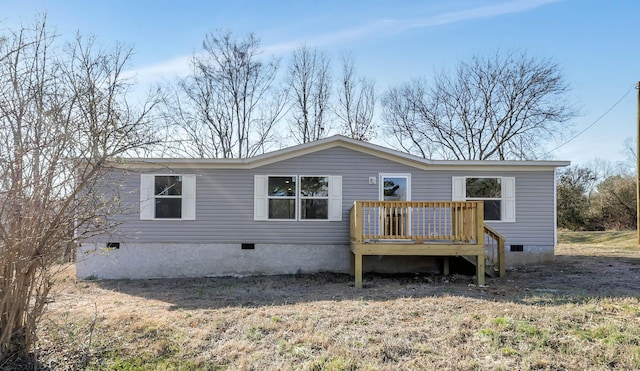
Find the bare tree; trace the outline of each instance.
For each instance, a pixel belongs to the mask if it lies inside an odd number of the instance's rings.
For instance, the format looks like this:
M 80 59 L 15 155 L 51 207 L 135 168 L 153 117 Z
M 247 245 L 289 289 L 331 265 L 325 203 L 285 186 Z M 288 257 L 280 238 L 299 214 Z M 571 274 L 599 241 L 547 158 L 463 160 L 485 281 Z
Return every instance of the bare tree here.
M 638 161 L 637 152 L 637 141 L 635 138 L 627 137 L 624 141 L 622 152 L 625 156 L 625 160 L 620 164 L 620 167 L 625 170 L 626 173 L 635 173 Z
M 593 210 L 592 214 L 596 215 L 604 228 L 617 230 L 626 229 L 637 229 L 637 178 L 633 175 L 613 175 L 608 177 L 598 184 L 597 188 L 597 192 L 592 195 L 591 205 Z
M 291 114 L 292 120 L 290 124 L 292 135 L 298 143 L 304 143 L 322 138 L 327 135 L 329 129 L 328 124 L 330 89 L 330 74 L 329 59 L 320 51 L 302 46 L 292 53 L 289 69 L 289 78 L 288 83 L 293 101 Z
M 342 76 L 338 90 L 338 105 L 336 110 L 336 114 L 341 124 L 343 134 L 355 139 L 363 141 L 369 141 L 374 137 L 376 128 L 373 122 L 373 117 L 375 105 L 375 95 L 374 82 L 363 78 L 357 78 L 355 75 L 353 58 L 349 53 L 342 56 Z
M 452 159 L 485 160 L 527 159 L 538 158 L 544 154 L 543 142 L 561 133 L 565 123 L 577 115 L 564 97 L 569 89 L 562 77 L 558 65 L 549 60 L 530 57 L 523 53 L 495 54 L 488 57 L 475 56 L 468 62 L 461 62 L 452 73 L 443 72 L 437 75 L 429 85 L 426 80 L 416 80 L 386 92 L 382 100 L 386 132 L 394 137 L 403 149 L 423 155 Z
M 382 97 L 383 118 L 384 124 L 383 129 L 385 133 L 390 135 L 395 138 L 398 146 L 405 152 L 419 155 L 425 158 L 429 158 L 433 157 L 436 150 L 432 142 L 423 139 L 427 134 L 425 130 L 426 123 L 423 122 L 418 108 L 418 104 L 426 100 L 425 85 L 427 83 L 422 80 L 415 80 L 402 86 L 390 88 Z
M 48 33 L 44 16 L 32 27 L 6 32 L 0 45 L 0 359 L 29 352 L 35 340 L 35 329 L 42 314 L 60 256 L 75 243 L 112 227 L 108 216 L 118 208 L 117 198 L 106 198 L 97 186 L 113 158 L 132 153 L 154 141 L 152 126 L 148 120 L 154 102 L 135 110 L 127 104 L 125 98 L 130 85 L 121 75 L 131 55 L 131 50 L 118 45 L 111 51 L 95 47 L 93 39 L 86 41 L 79 37 L 65 47 L 58 45 L 56 37 Z
M 286 101 L 285 96 L 282 92 L 276 92 L 273 85 L 279 67 L 276 60 L 265 62 L 259 59 L 261 53 L 260 40 L 251 34 L 240 40 L 233 37 L 231 32 L 207 35 L 203 43 L 204 53 L 194 55 L 192 60 L 193 74 L 179 82 L 179 93 L 174 96 L 168 117 L 180 130 L 180 135 L 183 140 L 183 152 L 190 156 L 221 158 L 245 158 L 263 152 L 274 134 L 273 128 L 283 114 Z
M 558 173 L 557 184 L 557 219 L 559 228 L 566 228 L 572 230 L 581 230 L 588 229 L 593 222 L 592 217 L 589 213 L 591 188 L 597 179 L 596 175 L 590 168 L 586 167 L 573 166 L 562 170 Z

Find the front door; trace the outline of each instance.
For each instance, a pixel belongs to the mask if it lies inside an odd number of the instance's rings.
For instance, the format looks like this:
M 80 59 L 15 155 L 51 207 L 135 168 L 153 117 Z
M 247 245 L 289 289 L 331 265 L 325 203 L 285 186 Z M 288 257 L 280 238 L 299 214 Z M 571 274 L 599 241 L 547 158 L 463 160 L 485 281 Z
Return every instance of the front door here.
M 383 235 L 401 237 L 407 238 L 410 234 L 410 208 L 399 205 L 389 207 L 383 208 L 381 214 L 381 224 L 383 227 Z M 410 174 L 380 174 L 380 201 L 411 201 Z
M 380 201 L 411 201 L 410 184 L 410 175 L 406 174 L 380 174 Z

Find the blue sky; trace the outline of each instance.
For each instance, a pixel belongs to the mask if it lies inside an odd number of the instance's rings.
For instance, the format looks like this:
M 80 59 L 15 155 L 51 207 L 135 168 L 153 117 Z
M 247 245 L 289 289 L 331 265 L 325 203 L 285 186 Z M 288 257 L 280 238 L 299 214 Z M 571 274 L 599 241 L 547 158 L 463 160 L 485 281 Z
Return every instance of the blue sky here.
M 387 87 L 418 77 L 427 77 L 473 55 L 500 50 L 523 50 L 536 57 L 549 58 L 558 63 L 567 81 L 573 88 L 568 98 L 576 103 L 581 115 L 573 120 L 569 138 L 587 128 L 622 98 L 616 106 L 589 129 L 554 152 L 552 158 L 582 163 L 597 158 L 619 161 L 625 158 L 622 151 L 625 138 L 635 137 L 637 121 L 637 90 L 633 88 L 640 78 L 640 51 L 637 40 L 640 0 L 552 0 L 350 1 L 248 1 L 165 1 L 3 0 L 0 6 L 0 29 L 31 23 L 37 13 L 47 12 L 49 26 L 55 26 L 63 37 L 71 38 L 76 30 L 85 35 L 94 35 L 106 46 L 118 41 L 134 47 L 135 53 L 131 67 L 141 85 L 170 79 L 186 73 L 190 56 L 199 50 L 204 34 L 217 30 L 230 30 L 239 35 L 254 32 L 262 41 L 266 54 L 283 58 L 281 67 L 285 67 L 288 54 L 303 43 L 323 50 L 337 63 L 341 52 L 352 51 L 359 73 L 375 80 L 377 92 L 382 93 Z M 559 146 L 560 142 L 550 144 L 549 149 Z

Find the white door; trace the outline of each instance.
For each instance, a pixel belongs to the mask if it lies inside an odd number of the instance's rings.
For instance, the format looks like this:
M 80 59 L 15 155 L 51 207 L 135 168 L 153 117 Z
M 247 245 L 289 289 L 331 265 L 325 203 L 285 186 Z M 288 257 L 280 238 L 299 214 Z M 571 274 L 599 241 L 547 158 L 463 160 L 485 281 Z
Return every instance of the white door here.
M 379 199 L 382 201 L 411 201 L 411 178 L 410 174 L 380 174 L 380 188 Z M 382 231 L 384 235 L 397 236 L 407 236 L 411 234 L 410 223 L 410 209 L 404 208 L 390 208 L 381 211 L 381 225 L 384 227 Z
M 380 201 L 411 201 L 410 174 L 380 174 Z

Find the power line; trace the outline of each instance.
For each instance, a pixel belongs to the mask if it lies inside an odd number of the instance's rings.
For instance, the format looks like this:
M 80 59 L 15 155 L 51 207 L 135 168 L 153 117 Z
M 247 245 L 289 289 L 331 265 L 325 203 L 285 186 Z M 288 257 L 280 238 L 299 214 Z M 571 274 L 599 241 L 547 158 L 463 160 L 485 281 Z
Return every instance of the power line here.
M 595 120 L 585 128 L 581 131 L 561 144 L 547 152 L 547 155 L 554 151 L 562 147 L 575 139 L 584 133 L 592 127 L 597 123 L 611 111 L 622 101 L 628 96 L 630 92 L 634 90 L 635 86 L 633 86 L 617 101 L 608 109 Z

